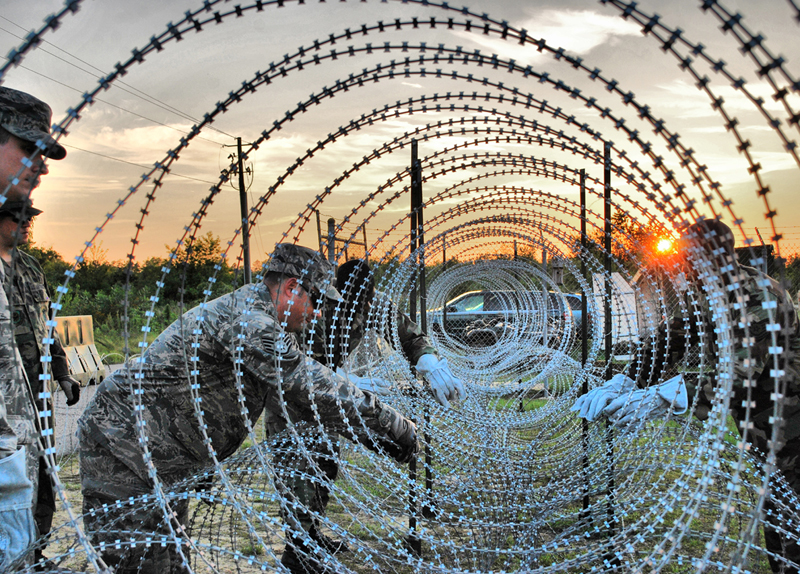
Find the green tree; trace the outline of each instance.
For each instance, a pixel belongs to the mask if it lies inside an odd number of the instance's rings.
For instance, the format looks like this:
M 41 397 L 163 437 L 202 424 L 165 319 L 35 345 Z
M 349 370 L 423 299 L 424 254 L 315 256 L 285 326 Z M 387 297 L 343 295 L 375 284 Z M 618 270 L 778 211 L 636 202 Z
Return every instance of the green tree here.
M 181 299 L 188 304 L 201 301 L 206 295 L 205 291 L 210 289 L 210 299 L 233 290 L 234 273 L 226 262 L 221 262 L 222 251 L 220 238 L 209 232 L 199 237 L 191 245 L 185 245 L 177 252 L 165 281 L 164 296 L 176 300 Z M 160 268 L 166 266 L 166 258 L 159 267 L 159 277 L 161 273 Z M 209 280 L 212 276 L 216 280 L 209 285 Z M 148 260 L 150 265 L 157 262 L 153 260 Z M 165 246 L 171 254 L 170 246 Z M 214 268 L 220 265 L 220 269 Z
M 644 224 L 632 218 L 627 214 L 619 211 L 612 214 L 611 223 L 612 234 L 611 239 L 611 252 L 614 258 L 612 265 L 612 271 L 620 271 L 622 267 L 633 275 L 641 266 L 643 261 L 651 261 L 655 252 L 655 247 L 658 240 L 664 236 L 664 229 L 654 222 Z M 589 253 L 602 263 L 604 257 L 603 248 L 605 241 L 605 235 L 602 229 L 597 229 L 589 234 Z M 572 242 L 572 251 L 575 256 L 579 255 L 581 248 L 580 236 L 575 235 Z M 580 264 L 578 259 L 575 264 Z
M 20 248 L 22 250 L 36 258 L 43 270 L 49 287 L 53 290 L 65 280 L 65 272 L 71 267 L 56 250 L 51 247 L 43 247 L 39 246 L 32 241 L 26 246 Z

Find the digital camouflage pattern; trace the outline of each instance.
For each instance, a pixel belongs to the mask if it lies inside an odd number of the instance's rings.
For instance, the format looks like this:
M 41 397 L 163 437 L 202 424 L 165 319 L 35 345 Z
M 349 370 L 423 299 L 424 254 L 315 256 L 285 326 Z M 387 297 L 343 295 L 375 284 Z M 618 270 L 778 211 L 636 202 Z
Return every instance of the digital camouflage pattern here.
M 57 333 L 53 329 L 52 336 L 48 338 L 47 322 L 50 318 L 50 298 L 44 274 L 36 259 L 24 252 L 15 249 L 13 269 L 7 262 L 3 261 L 6 292 L 11 294 L 13 333 L 29 381 L 35 388 L 37 394 L 43 389 L 40 377 L 42 370 L 41 357 L 49 353 L 52 376 L 52 381 L 70 375 L 66 356 Z M 49 344 L 42 343 L 49 339 Z
M 0 458 L 4 458 L 16 452 L 18 442 L 16 429 L 11 417 L 28 414 L 31 418 L 33 414 L 29 396 L 27 392 L 20 393 L 18 387 L 24 388 L 21 384 L 19 369 L 20 364 L 16 361 L 16 350 L 13 343 L 10 312 L 10 308 L 4 288 L 0 293 Z M 0 279 L 5 280 L 4 268 L 0 267 Z M 19 444 L 24 443 L 25 437 L 24 430 Z
M 332 284 L 333 276 L 331 264 L 318 252 L 306 247 L 287 243 L 282 243 L 277 245 L 268 265 L 267 272 L 281 273 L 290 277 L 298 278 L 311 295 L 314 302 L 319 300 L 324 296 L 327 300 L 342 301 L 342 297 Z
M 364 440 L 367 428 L 398 443 L 417 439 L 415 433 L 404 426 L 408 421 L 399 413 L 301 353 L 294 337 L 284 332 L 277 321 L 275 308 L 266 284 L 249 285 L 189 311 L 154 340 L 140 359 L 133 359 L 100 384 L 93 400 L 79 420 L 82 492 L 90 504 L 83 511 L 92 512 L 92 501 L 110 502 L 153 491 L 137 433 L 131 390 L 141 384 L 142 415 L 152 460 L 162 481 L 171 484 L 200 470 L 211 462 L 195 411 L 191 385 L 195 385 L 202 401 L 203 421 L 215 453 L 221 460 L 233 454 L 246 437 L 245 415 L 252 425 L 265 409 L 274 425 L 296 424 Z M 92 523 L 85 524 L 97 542 L 108 538 L 110 534 L 92 530 Z M 114 473 L 106 471 L 113 465 Z
M 16 437 L 17 446 L 25 445 L 28 455 L 28 475 L 35 487 L 38 483 L 39 449 L 38 409 L 36 402 L 39 390 L 32 385 L 31 381 L 38 381 L 38 370 L 30 371 L 36 377 L 32 380 L 26 368 L 27 364 L 21 356 L 19 342 L 15 343 L 16 336 L 24 331 L 18 323 L 25 313 L 20 311 L 20 303 L 26 298 L 21 298 L 15 289 L 26 283 L 18 277 L 10 277 L 11 266 L 2 260 L 3 299 L 0 303 L 3 345 L 0 351 L 0 368 L 3 374 L 0 384 L 7 414 L 7 420 Z M 16 260 L 16 269 L 26 266 L 21 258 Z M 18 251 L 15 254 L 26 256 L 25 262 L 32 258 Z M 38 269 L 38 265 L 33 259 L 33 263 Z M 11 299 L 8 298 L 8 293 L 12 293 Z M 38 368 L 38 351 L 36 361 Z
M 740 290 L 730 290 L 721 303 L 731 316 L 730 343 L 733 349 L 733 395 L 730 399 L 730 407 L 742 433 L 745 417 L 749 422 L 746 439 L 764 454 L 770 451 L 776 382 L 774 375 L 776 354 L 769 351 L 773 345 L 769 308 L 779 328 L 776 341 L 783 351 L 778 354 L 778 367 L 784 374 L 779 383 L 782 387 L 782 420 L 780 428 L 781 438 L 775 449 L 777 466 L 796 495 L 800 495 L 800 323 L 790 297 L 775 280 L 751 267 L 738 265 Z M 706 364 L 712 367 L 712 374 L 698 380 L 686 377 L 690 400 L 699 395 L 695 414 L 702 419 L 707 417 L 717 387 L 713 372 L 718 364 L 718 336 L 715 332 L 717 315 L 706 300 L 698 310 L 696 323 L 677 316 L 659 330 L 655 343 L 638 354 L 630 366 L 629 375 L 641 386 L 657 383 L 662 371 L 680 361 L 687 348 L 703 344 Z M 765 528 L 766 546 L 772 551 L 800 564 L 800 547 L 769 528 Z M 768 499 L 764 507 L 767 512 L 779 513 L 774 502 Z M 773 570 L 777 572 L 777 565 L 773 562 Z M 696 316 L 691 308 L 689 316 Z
M 22 447 L 26 449 L 25 473 L 32 486 L 30 490 L 30 506 L 26 509 L 17 508 L 13 492 L 4 493 L 0 488 L 0 540 L 0 567 L 5 567 L 16 555 L 15 541 L 23 541 L 24 523 L 28 523 L 29 537 L 31 541 L 35 534 L 32 515 L 38 479 L 38 431 L 35 423 L 37 414 L 33 401 L 33 396 L 21 367 L 22 363 L 13 341 L 13 332 L 11 322 L 11 310 L 5 288 L 0 290 L 0 459 L 5 460 Z M 6 494 L 11 497 L 15 507 L 10 510 L 5 508 Z M 5 286 L 5 267 L 0 265 L 0 280 Z M 7 527 L 12 532 L 4 532 Z
M 11 294 L 11 313 L 14 339 L 29 383 L 34 391 L 37 410 L 53 412 L 51 400 L 47 404 L 38 396 L 44 389 L 52 392 L 55 387 L 52 383 L 70 374 L 65 351 L 54 328 L 49 337 L 47 323 L 50 318 L 50 299 L 44 273 L 35 258 L 20 250 L 14 250 L 12 266 L 3 260 L 5 278 L 4 285 L 7 292 Z M 50 532 L 56 507 L 55 496 L 48 474 L 46 461 L 40 457 L 38 464 L 37 498 L 34 509 L 39 534 L 43 536 Z M 4 208 L 8 209 L 10 204 L 31 210 L 31 216 L 35 210 L 28 201 L 9 202 Z M 42 360 L 49 352 L 50 358 L 47 362 L 50 366 L 49 372 L 44 372 Z M 47 420 L 50 429 L 55 428 L 52 414 Z
M 141 483 L 132 472 L 131 468 L 105 447 L 86 436 L 81 436 L 80 465 L 82 478 L 87 475 L 97 477 L 108 475 L 116 478 L 116 496 L 111 497 L 84 489 L 83 496 L 84 526 L 107 565 L 114 568 L 116 574 L 158 574 L 188 572 L 183 566 L 183 562 L 172 541 L 165 544 L 140 545 L 131 550 L 127 547 L 106 547 L 117 540 L 144 541 L 155 533 L 170 532 L 160 509 L 156 507 L 152 497 L 149 503 L 142 500 Z M 171 507 L 180 523 L 186 524 L 188 515 L 188 500 L 171 500 Z
M 360 305 L 354 310 L 349 309 L 344 302 L 327 301 L 323 313 L 322 326 L 315 329 L 312 340 L 312 351 L 314 359 L 333 368 L 342 366 L 347 356 L 361 343 L 367 328 L 372 328 L 384 311 L 389 316 L 394 317 L 397 328 L 397 340 L 400 345 L 400 349 L 411 365 L 415 365 L 419 358 L 425 354 L 437 353 L 431 342 L 421 329 L 408 315 L 401 313 L 391 301 L 381 293 L 376 293 L 374 305 L 379 305 L 370 319 L 370 305 Z M 395 347 L 395 339 L 391 331 L 391 322 L 383 321 L 383 337 Z
M 41 140 L 50 148 L 49 157 L 56 160 L 63 159 L 66 155 L 66 149 L 55 141 L 50 134 L 50 125 L 52 114 L 51 108 L 45 103 L 27 93 L 5 87 L 0 86 L 0 125 L 12 134 L 26 141 L 35 142 Z

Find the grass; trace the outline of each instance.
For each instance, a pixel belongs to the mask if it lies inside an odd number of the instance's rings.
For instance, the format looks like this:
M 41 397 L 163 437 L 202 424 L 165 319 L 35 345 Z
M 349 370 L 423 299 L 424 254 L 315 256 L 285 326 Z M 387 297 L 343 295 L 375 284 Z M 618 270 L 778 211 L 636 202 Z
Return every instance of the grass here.
M 536 452 L 527 451 L 524 456 L 531 466 L 531 482 L 523 489 L 519 481 L 528 470 L 512 466 L 480 469 L 471 453 L 464 452 L 434 459 L 435 491 L 448 488 L 449 504 L 438 507 L 438 520 L 418 519 L 429 539 L 446 543 L 433 545 L 423 539 L 423 556 L 437 568 L 457 568 L 478 571 L 558 567 L 559 572 L 586 572 L 593 566 L 602 567 L 602 559 L 587 559 L 586 552 L 595 551 L 609 534 L 604 525 L 591 538 L 573 536 L 590 530 L 581 521 L 580 492 L 553 510 L 546 507 L 562 495 L 555 491 L 563 477 L 535 467 L 536 461 L 550 456 L 548 448 L 566 441 L 575 441 L 575 424 L 567 422 L 554 425 L 554 432 L 543 440 L 539 431 L 524 429 L 515 430 L 513 448 L 506 449 L 509 456 L 524 452 L 527 444 L 538 445 Z M 372 457 L 356 446 L 343 448 L 346 463 L 327 517 L 358 539 L 361 549 L 372 549 L 373 562 L 380 571 L 413 573 L 412 567 L 394 561 L 395 552 L 386 546 L 387 541 L 402 539 L 407 527 L 406 492 L 396 492 L 378 477 Z M 242 462 L 233 482 L 251 490 L 240 490 L 240 496 L 257 514 L 248 518 L 268 546 L 254 539 L 242 519 L 230 506 L 217 503 L 210 506 L 190 501 L 193 537 L 210 548 L 226 549 L 257 558 L 252 566 L 240 559 L 236 566 L 230 553 L 210 550 L 206 553 L 221 572 L 260 572 L 259 560 L 274 565 L 273 555 L 279 556 L 283 546 L 278 505 L 268 499 L 273 490 L 268 476 L 249 472 L 258 467 Z M 628 564 L 639 564 L 656 545 L 665 540 L 671 525 L 681 516 L 683 502 L 666 512 L 658 500 L 636 501 L 637 492 L 668 492 L 682 476 L 676 468 L 665 473 L 657 467 L 658 453 L 653 453 L 651 461 L 631 458 L 638 449 L 645 460 L 653 449 L 669 450 L 678 447 L 686 421 L 669 423 L 653 443 L 643 437 L 619 454 L 616 529 L 635 527 L 644 537 L 632 550 L 617 548 Z M 721 502 L 727 494 L 724 482 L 716 482 L 705 490 L 707 499 L 697 504 L 698 513 L 684 529 L 691 534 L 679 543 L 683 564 L 671 561 L 661 571 L 671 573 L 687 572 L 690 559 L 704 557 L 707 541 L 715 529 Z M 90 571 L 64 511 L 60 509 L 53 524 L 62 525 L 47 551 L 51 557 L 74 550 L 76 554 L 62 565 L 77 570 Z M 79 512 L 81 501 L 76 455 L 61 461 L 61 477 L 69 503 Z M 493 398 L 488 405 L 491 410 L 519 412 L 520 397 Z M 374 571 L 362 552 L 343 559 L 349 568 L 358 573 Z M 743 515 L 734 515 L 726 524 L 729 539 L 736 541 L 745 525 Z M 770 573 L 765 557 L 752 553 L 748 569 L 755 574 Z M 549 405 L 548 399 L 523 399 L 524 413 Z M 448 481 L 470 479 L 463 469 L 472 469 L 484 482 L 476 481 L 474 487 Z M 724 561 L 736 548 L 724 540 L 714 558 Z M 736 447 L 735 423 L 729 418 L 727 443 Z M 380 506 L 381 514 L 377 516 L 359 509 L 359 504 Z M 590 500 L 600 506 L 604 492 L 596 490 Z M 418 473 L 418 492 L 424 492 L 424 470 Z M 263 424 L 255 424 L 256 440 L 263 440 Z M 253 445 L 249 437 L 239 451 L 244 454 Z M 745 497 L 736 506 L 742 508 L 755 501 Z M 595 511 L 598 526 L 606 511 Z M 660 515 L 663 525 L 650 519 Z M 676 460 L 688 460 L 688 451 Z M 504 509 L 516 509 L 513 517 Z

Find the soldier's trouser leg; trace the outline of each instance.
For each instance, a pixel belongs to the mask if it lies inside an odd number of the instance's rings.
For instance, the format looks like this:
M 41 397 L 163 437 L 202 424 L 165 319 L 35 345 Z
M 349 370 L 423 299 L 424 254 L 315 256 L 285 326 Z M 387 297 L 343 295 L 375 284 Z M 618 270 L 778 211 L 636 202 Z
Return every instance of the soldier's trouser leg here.
M 46 471 L 47 467 L 45 459 L 40 457 L 39 459 L 37 500 L 35 514 L 35 520 L 39 538 L 35 550 L 35 560 L 37 561 L 42 558 L 44 549 L 46 548 L 52 526 L 53 517 L 56 509 L 55 498 L 52 482 Z
M 86 532 L 106 563 L 115 570 L 116 574 L 182 574 L 188 571 L 166 524 L 161 507 L 151 501 L 144 505 L 138 497 L 152 492 L 150 486 L 144 482 L 128 467 L 102 446 L 82 436 L 80 452 L 81 485 L 83 497 L 83 519 Z M 188 515 L 188 500 L 170 502 L 180 524 L 186 524 Z M 188 551 L 184 548 L 184 556 L 188 557 Z M 134 496 L 133 504 L 128 500 Z
M 12 566 L 16 569 L 30 563 L 30 545 L 35 541 L 35 525 L 32 511 L 34 487 L 26 471 L 27 448 L 22 446 L 13 455 L 0 459 L 0 529 L 0 572 L 8 571 Z
M 779 560 L 770 557 L 770 564 L 773 572 L 787 574 L 800 574 L 800 544 L 797 539 L 800 534 L 797 530 L 795 519 L 791 524 L 788 517 L 783 517 L 779 506 L 772 498 L 780 495 L 776 493 L 774 487 L 771 487 L 770 497 L 766 499 L 764 509 L 767 516 L 764 526 L 765 545 L 768 550 L 794 563 L 794 566 L 786 564 Z M 800 497 L 800 455 L 798 451 L 789 461 L 786 452 L 789 445 L 800 451 L 800 444 L 794 445 L 789 444 L 778 455 L 778 465 L 791 488 L 795 497 Z M 785 531 L 793 532 L 793 537 L 771 527 L 771 522 L 776 522 Z M 787 501 L 791 508 L 796 511 L 791 502 Z M 784 501 L 789 497 L 783 496 Z
M 310 457 L 305 457 L 295 443 L 296 439 L 283 432 L 275 443 L 276 447 L 273 451 L 273 458 L 281 492 L 288 502 L 289 516 L 283 511 L 284 519 L 289 525 L 313 534 L 317 527 L 317 522 L 311 513 L 321 515 L 325 513 L 330 496 L 330 485 L 338 475 L 339 446 L 337 437 L 305 437 L 304 444 Z

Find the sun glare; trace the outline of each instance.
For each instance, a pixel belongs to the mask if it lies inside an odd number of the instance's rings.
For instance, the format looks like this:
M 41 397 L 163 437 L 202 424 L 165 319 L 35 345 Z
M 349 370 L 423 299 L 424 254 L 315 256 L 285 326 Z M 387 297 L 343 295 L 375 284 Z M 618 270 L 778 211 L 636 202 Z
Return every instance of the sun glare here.
M 667 238 L 663 238 L 657 241 L 656 247 L 656 251 L 663 254 L 668 252 L 672 249 L 673 245 L 673 241 Z

